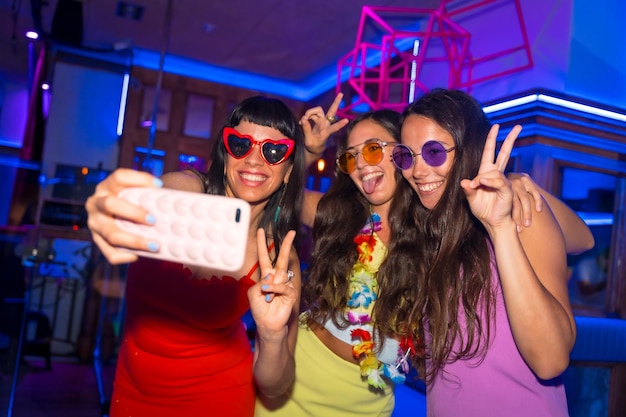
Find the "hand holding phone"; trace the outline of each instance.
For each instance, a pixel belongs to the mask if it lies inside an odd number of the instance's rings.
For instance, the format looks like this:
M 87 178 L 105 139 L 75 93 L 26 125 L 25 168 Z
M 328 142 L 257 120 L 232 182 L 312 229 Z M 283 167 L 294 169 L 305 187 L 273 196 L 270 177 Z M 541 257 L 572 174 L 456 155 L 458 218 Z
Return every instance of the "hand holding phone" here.
M 156 219 L 156 224 L 148 226 L 116 218 L 117 224 L 123 229 L 131 233 L 138 234 L 157 243 L 160 249 L 156 252 L 129 250 L 140 256 L 199 266 L 221 271 L 233 272 L 241 269 L 244 263 L 250 222 L 250 206 L 246 201 L 235 198 L 169 189 L 153 188 L 128 188 L 120 192 L 119 196 L 148 210 Z

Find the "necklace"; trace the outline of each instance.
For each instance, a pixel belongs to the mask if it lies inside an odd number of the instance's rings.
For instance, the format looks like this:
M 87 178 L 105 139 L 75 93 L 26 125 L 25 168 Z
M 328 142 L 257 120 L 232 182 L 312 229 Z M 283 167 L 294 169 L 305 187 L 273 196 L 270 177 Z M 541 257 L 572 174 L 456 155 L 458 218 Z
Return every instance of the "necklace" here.
M 366 378 L 369 385 L 377 389 L 383 389 L 387 387 L 384 377 L 397 384 L 405 382 L 406 364 L 406 354 L 404 349 L 399 349 L 396 365 L 388 364 L 381 362 L 376 355 L 376 341 L 373 336 L 373 328 L 371 315 L 378 291 L 377 275 L 379 267 L 387 256 L 387 249 L 374 232 L 382 230 L 381 217 L 376 213 L 372 213 L 366 224 L 354 240 L 358 256 L 350 277 L 350 294 L 347 304 L 348 308 L 347 315 L 350 324 L 360 326 L 350 332 L 353 340 L 353 356 L 359 361 L 361 376 Z
M 360 234 L 366 235 L 367 234 L 372 234 L 372 232 L 377 232 L 382 230 L 382 223 L 380 215 L 374 212 L 372 212 L 368 218 L 366 223 L 362 229 L 361 228 Z

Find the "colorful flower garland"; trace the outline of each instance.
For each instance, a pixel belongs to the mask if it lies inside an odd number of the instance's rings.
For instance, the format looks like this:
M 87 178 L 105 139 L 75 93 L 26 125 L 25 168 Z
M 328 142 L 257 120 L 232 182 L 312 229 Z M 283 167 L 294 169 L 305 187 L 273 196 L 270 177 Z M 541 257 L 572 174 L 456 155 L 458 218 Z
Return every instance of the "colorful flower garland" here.
M 347 303 L 348 307 L 347 316 L 350 323 L 354 325 L 371 325 L 371 315 L 377 296 L 378 284 L 376 278 L 379 266 L 386 257 L 387 250 L 374 232 L 381 230 L 381 222 L 379 214 L 373 213 L 371 218 L 354 240 L 358 254 L 358 258 L 353 268 L 350 280 L 350 296 Z M 375 342 L 371 332 L 363 327 L 352 331 L 351 335 L 354 342 L 352 353 L 359 362 L 362 376 L 367 378 L 368 384 L 377 389 L 383 389 L 387 387 L 384 377 L 397 384 L 404 382 L 406 378 L 404 374 L 408 373 L 408 346 L 406 342 L 401 344 L 395 366 L 380 362 L 375 353 Z

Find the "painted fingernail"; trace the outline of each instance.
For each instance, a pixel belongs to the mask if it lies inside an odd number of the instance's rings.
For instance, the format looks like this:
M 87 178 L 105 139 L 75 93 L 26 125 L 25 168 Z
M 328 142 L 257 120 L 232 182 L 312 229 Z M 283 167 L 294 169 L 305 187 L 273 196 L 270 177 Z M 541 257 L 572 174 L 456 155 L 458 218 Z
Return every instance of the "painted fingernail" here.
M 268 280 L 269 278 L 269 274 L 266 274 L 263 278 L 263 280 Z
M 155 178 L 153 182 L 154 186 L 157 187 L 161 188 L 163 185 L 163 181 L 161 179 L 157 178 Z
M 262 285 L 261 289 L 264 291 L 265 291 L 269 289 L 269 285 Z
M 152 214 L 147 214 L 145 218 L 145 220 L 148 224 L 153 225 L 156 223 L 156 217 Z
M 266 302 L 270 302 L 271 300 L 271 295 L 269 294 L 268 293 L 265 297 Z
M 159 249 L 159 244 L 156 242 L 149 242 L 147 246 L 149 251 L 153 252 L 157 252 Z

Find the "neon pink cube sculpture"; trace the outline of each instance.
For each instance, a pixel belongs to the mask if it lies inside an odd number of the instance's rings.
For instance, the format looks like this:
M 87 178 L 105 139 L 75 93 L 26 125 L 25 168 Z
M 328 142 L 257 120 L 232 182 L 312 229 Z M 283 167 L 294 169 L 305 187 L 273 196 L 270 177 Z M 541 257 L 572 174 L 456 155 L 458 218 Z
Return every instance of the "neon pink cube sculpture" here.
M 477 0 L 459 1 L 443 0 L 436 9 L 363 6 L 354 49 L 339 60 L 338 71 L 337 92 L 343 91 L 348 103 L 338 112 L 341 117 L 348 117 L 367 109 L 375 110 L 386 108 L 400 111 L 416 97 L 434 87 L 463 89 L 469 92 L 474 85 L 532 67 L 533 63 L 519 0 Z

